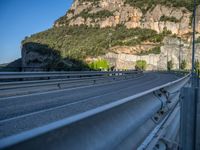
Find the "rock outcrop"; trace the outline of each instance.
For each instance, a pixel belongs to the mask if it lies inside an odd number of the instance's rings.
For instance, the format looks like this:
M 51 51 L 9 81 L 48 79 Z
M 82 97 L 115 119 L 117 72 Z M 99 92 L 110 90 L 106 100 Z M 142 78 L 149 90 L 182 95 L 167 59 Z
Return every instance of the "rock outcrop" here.
M 146 12 L 145 13 L 139 8 L 131 6 L 124 1 L 126 0 L 101 0 L 95 3 L 89 1 L 85 1 L 75 0 L 75 1 L 71 8 L 65 16 L 67 22 L 63 23 L 61 20 L 57 20 L 54 26 L 57 27 L 68 25 L 72 26 L 77 25 L 100 26 L 101 28 L 110 27 L 114 27 L 120 24 L 124 24 L 128 28 L 134 28 L 138 27 L 147 28 L 155 30 L 159 33 L 166 29 L 170 31 L 174 34 L 181 35 L 191 32 L 191 19 L 192 13 L 184 7 L 180 8 L 165 6 L 159 4 L 154 7 Z M 97 16 L 91 19 L 91 14 L 95 15 L 97 13 L 101 11 L 108 11 L 112 13 L 112 15 L 108 16 L 102 18 Z M 197 17 L 197 32 L 200 32 L 200 18 L 198 14 Z M 197 8 L 197 14 L 200 13 L 200 5 Z M 82 13 L 87 13 L 84 17 Z
M 173 69 L 179 69 L 179 64 L 180 66 L 181 62 L 185 60 L 187 62 L 186 67 L 186 69 L 190 69 L 191 67 L 192 51 L 192 47 L 191 40 L 185 41 L 183 41 L 177 38 L 170 37 L 166 37 L 163 42 L 163 46 L 161 48 L 161 53 L 159 54 L 155 54 L 143 55 L 139 56 L 132 53 L 127 53 L 122 51 L 118 52 L 110 52 L 108 53 L 104 56 L 98 57 L 105 59 L 109 61 L 111 65 L 116 67 L 116 69 L 131 69 L 135 68 L 136 61 L 139 60 L 144 60 L 147 62 L 148 66 L 148 70 L 158 70 L 156 69 L 162 70 L 166 70 L 167 68 L 167 62 L 172 60 L 173 64 Z M 200 59 L 200 43 L 196 44 L 196 57 L 195 55 L 196 61 Z

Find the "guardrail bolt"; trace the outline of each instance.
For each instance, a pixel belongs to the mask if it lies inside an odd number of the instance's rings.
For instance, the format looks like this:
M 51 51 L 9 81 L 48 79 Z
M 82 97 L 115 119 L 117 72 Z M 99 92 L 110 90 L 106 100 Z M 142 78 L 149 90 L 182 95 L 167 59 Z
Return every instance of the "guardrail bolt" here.
M 59 83 L 57 84 L 59 85 L 57 85 L 60 90 L 61 88 L 61 87 Z
M 163 115 L 164 113 L 163 109 L 162 111 L 161 109 L 160 114 Z
M 155 121 L 158 121 L 158 117 L 156 115 L 154 118 Z

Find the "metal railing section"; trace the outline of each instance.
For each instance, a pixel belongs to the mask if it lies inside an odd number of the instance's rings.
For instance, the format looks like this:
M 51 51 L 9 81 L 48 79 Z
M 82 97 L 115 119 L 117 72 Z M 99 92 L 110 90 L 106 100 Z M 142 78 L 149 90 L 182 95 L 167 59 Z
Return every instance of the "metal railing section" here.
M 100 76 L 107 76 L 116 75 L 114 76 L 120 75 L 136 73 L 143 73 L 140 71 L 100 71 L 102 72 L 94 71 L 86 71 L 76 72 L 72 71 L 70 72 L 0 72 L 0 80 L 17 79 L 26 79 L 31 78 L 33 80 L 35 78 L 65 78 L 82 77 Z
M 190 79 L 190 75 L 189 74 L 177 80 L 166 84 L 132 96 L 122 99 L 116 101 L 96 108 L 49 124 L 38 128 L 5 138 L 0 140 L 0 148 L 13 149 L 59 149 L 64 150 L 67 148 L 75 150 L 84 150 L 119 149 L 137 149 L 158 125 L 163 122 L 170 112 L 172 112 L 179 100 L 180 90 Z M 156 141 L 159 142 L 160 138 Z M 150 140 L 150 142 L 155 140 Z
M 111 71 L 113 72 L 50 72 L 52 73 L 46 72 L 38 72 L 14 73 L 0 73 L 0 97 L 5 97 L 14 96 L 33 93 L 37 93 L 39 88 L 42 90 L 38 91 L 40 92 L 70 88 L 80 86 L 87 86 L 96 84 L 100 84 L 110 82 L 117 81 L 126 80 L 142 76 L 144 74 L 140 71 L 129 71 L 123 72 L 119 71 L 115 72 Z

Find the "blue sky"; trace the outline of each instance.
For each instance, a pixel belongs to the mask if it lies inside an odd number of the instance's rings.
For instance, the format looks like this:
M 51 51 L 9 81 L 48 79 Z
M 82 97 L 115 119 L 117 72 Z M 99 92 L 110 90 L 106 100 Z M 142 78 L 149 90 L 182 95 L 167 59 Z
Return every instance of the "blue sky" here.
M 73 1 L 74 0 L 0 0 L 0 64 L 9 62 L 21 57 L 21 48 L 20 50 L 21 42 L 25 36 L 29 36 L 32 34 L 51 28 L 55 20 L 64 15 L 66 12 L 70 7 Z

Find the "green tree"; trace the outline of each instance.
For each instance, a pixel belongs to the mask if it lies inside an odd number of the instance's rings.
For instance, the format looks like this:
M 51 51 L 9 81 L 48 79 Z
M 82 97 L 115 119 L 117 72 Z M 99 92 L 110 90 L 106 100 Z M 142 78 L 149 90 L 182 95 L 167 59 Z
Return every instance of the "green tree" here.
M 108 70 L 109 68 L 109 64 L 107 60 L 101 59 L 100 60 L 94 61 L 93 62 L 89 64 L 89 67 L 93 70 Z
M 172 60 L 171 60 L 167 62 L 167 70 L 170 71 L 173 69 L 173 64 Z
M 187 64 L 186 60 L 182 60 L 181 65 L 180 63 L 180 68 L 181 70 L 185 70 L 187 66 Z
M 144 60 L 140 60 L 136 61 L 135 69 L 138 70 L 146 70 L 147 66 L 147 62 Z

